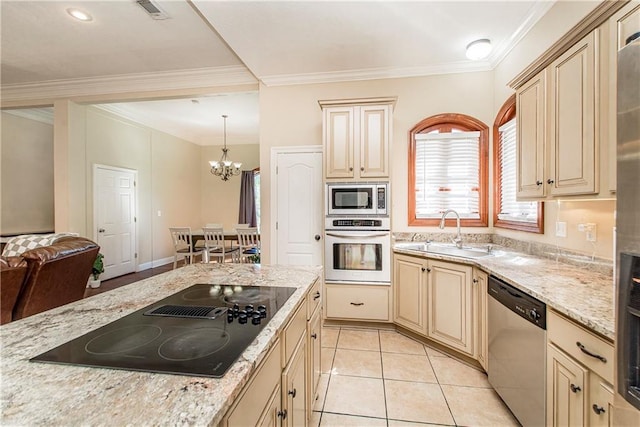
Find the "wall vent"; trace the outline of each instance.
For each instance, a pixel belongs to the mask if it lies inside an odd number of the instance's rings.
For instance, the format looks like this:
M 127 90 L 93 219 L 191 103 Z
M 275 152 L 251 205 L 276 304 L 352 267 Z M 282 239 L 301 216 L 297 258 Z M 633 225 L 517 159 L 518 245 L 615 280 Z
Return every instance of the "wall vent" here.
M 150 0 L 136 0 L 136 3 L 140 5 L 151 17 L 152 19 L 159 20 L 169 19 L 169 15 L 161 9 L 155 4 Z

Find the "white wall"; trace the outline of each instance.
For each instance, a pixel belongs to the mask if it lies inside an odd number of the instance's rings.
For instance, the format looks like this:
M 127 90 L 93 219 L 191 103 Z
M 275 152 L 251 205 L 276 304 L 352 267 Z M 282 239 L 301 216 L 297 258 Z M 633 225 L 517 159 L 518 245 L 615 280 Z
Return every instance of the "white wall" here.
M 67 132 L 60 131 L 56 144 L 57 155 L 68 160 L 67 165 L 55 171 L 62 177 L 69 176 L 64 187 L 56 188 L 56 204 L 68 204 L 68 209 L 61 207 L 61 211 L 67 210 L 65 218 L 60 221 L 69 230 L 94 238 L 93 213 L 93 192 L 92 171 L 94 163 L 130 169 L 138 171 L 137 202 L 138 264 L 150 265 L 153 261 L 172 256 L 173 251 L 168 230 L 168 226 L 183 226 L 200 227 L 201 199 L 200 163 L 201 148 L 197 145 L 129 121 L 94 107 L 65 102 L 62 108 L 68 113 Z M 157 216 L 158 209 L 162 212 L 162 217 Z
M 1 175 L 0 180 L 1 194 L 0 233 L 5 234 L 21 234 L 54 231 L 53 140 L 53 125 L 39 121 L 17 116 L 3 111 L 1 117 L 2 124 L 0 144 L 1 150 L 0 165 Z

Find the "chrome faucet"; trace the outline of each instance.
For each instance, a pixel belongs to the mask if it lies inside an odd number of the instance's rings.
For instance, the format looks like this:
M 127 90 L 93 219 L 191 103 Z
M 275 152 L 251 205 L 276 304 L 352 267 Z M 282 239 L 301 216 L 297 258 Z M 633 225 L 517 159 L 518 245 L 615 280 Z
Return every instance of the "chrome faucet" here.
M 444 229 L 445 225 L 445 220 L 446 216 L 450 213 L 455 213 L 457 220 L 457 234 L 455 238 L 456 239 L 452 239 L 453 243 L 455 244 L 457 248 L 462 249 L 463 247 L 460 226 L 460 216 L 455 210 L 449 209 L 443 213 L 439 226 L 440 229 Z

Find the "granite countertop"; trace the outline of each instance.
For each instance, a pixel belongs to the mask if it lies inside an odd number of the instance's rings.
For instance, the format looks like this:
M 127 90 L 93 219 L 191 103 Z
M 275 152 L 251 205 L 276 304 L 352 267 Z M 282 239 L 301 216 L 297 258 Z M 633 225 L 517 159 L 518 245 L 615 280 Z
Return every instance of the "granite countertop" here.
M 492 244 L 494 256 L 471 259 L 432 253 L 427 254 L 420 251 L 394 247 L 394 252 L 410 255 L 474 265 L 518 288 L 547 304 L 547 306 L 613 342 L 615 337 L 614 298 L 614 289 L 612 276 L 545 258 L 518 252 Z
M 251 264 L 197 264 L 175 270 L 8 324 L 0 327 L 1 350 L 0 425 L 217 425 L 265 355 L 275 342 L 280 331 L 292 315 L 293 311 L 322 272 L 321 267 L 262 266 Z M 227 284 L 294 287 L 298 288 L 247 349 L 222 378 L 198 377 L 29 362 L 28 359 L 142 308 L 196 283 Z

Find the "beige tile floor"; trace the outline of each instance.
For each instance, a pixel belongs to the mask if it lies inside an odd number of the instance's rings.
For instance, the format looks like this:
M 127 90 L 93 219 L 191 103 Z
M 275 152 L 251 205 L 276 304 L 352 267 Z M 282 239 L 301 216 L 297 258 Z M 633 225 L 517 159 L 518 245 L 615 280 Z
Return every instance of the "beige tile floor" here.
M 377 427 L 397 427 L 441 425 L 484 426 L 518 426 L 518 422 L 490 386 L 484 373 L 418 342 L 393 331 L 328 327 L 322 330 L 322 373 L 319 386 L 319 396 L 314 405 L 310 427 L 346 426 Z

